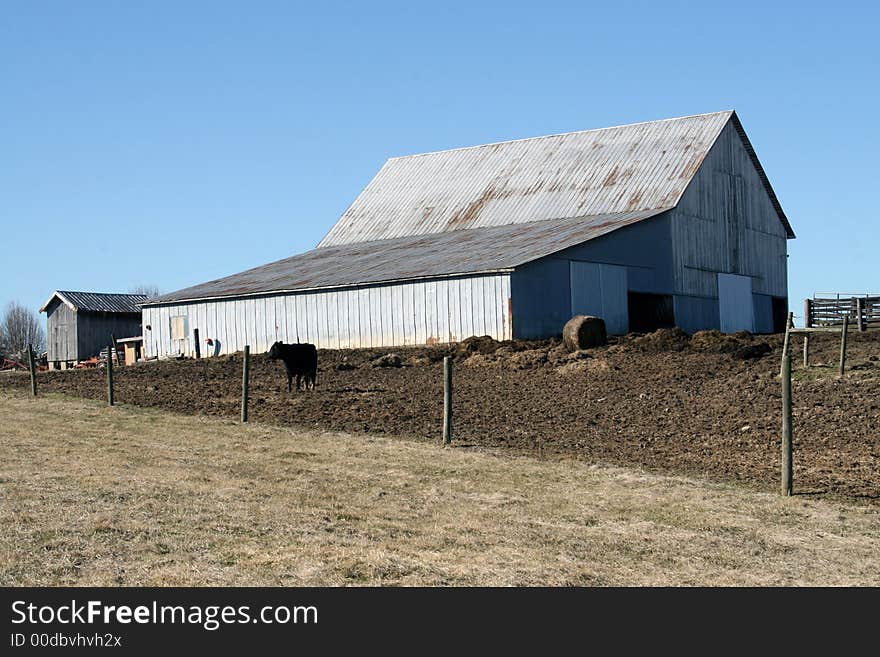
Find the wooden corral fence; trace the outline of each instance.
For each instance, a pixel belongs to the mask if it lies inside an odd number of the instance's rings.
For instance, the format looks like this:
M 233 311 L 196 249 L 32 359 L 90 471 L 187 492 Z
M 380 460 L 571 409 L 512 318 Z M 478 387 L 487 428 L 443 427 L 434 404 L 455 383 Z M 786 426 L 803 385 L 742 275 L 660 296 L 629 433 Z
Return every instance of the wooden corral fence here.
M 844 317 L 848 318 L 850 325 L 863 331 L 872 326 L 880 327 L 880 295 L 861 295 L 821 294 L 805 300 L 805 326 L 809 328 L 827 326 L 838 326 L 842 325 Z

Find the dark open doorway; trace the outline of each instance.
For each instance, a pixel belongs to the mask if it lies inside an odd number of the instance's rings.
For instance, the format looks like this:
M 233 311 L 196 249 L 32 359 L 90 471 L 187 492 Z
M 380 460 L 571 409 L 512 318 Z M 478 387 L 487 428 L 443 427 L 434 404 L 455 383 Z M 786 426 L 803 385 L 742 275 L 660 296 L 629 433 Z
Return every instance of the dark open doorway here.
M 787 297 L 772 297 L 773 333 L 781 333 L 785 332 L 788 312 L 788 301 Z
M 662 328 L 670 328 L 675 326 L 673 299 L 671 295 L 667 295 L 633 292 L 628 292 L 629 331 L 643 333 Z

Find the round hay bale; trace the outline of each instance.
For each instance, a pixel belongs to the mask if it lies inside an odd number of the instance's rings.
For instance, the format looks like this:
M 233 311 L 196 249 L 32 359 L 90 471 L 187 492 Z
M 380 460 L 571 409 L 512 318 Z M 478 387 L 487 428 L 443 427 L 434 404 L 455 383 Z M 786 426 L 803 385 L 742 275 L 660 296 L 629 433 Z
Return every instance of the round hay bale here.
M 605 323 L 603 319 L 591 316 L 577 315 L 566 323 L 563 329 L 563 343 L 570 352 L 606 344 L 607 338 Z

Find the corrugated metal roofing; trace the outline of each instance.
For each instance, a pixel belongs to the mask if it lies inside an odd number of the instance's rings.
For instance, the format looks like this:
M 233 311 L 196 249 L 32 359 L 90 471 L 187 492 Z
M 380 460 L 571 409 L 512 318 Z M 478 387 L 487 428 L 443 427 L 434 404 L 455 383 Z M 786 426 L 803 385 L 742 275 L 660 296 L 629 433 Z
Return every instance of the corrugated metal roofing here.
M 334 287 L 480 272 L 512 268 L 673 208 L 677 203 L 729 120 L 734 124 L 790 237 L 795 236 L 734 111 L 714 113 L 395 158 L 390 159 L 313 251 L 175 292 L 148 302 L 155 303 Z
M 510 269 L 656 215 L 669 208 L 597 215 L 588 217 L 496 226 L 320 248 L 243 272 L 188 288 L 150 300 L 147 304 L 344 286 Z
M 727 122 L 733 118 L 741 132 L 741 125 L 732 110 L 714 113 L 471 147 L 389 159 L 319 244 L 318 248 L 406 236 L 602 214 L 650 210 L 675 206 Z M 783 222 L 790 228 L 767 180 L 762 176 Z M 750 152 L 760 172 L 764 174 L 749 143 Z
M 141 313 L 140 304 L 144 303 L 148 297 L 142 294 L 128 294 L 100 293 L 58 290 L 54 292 L 39 311 L 44 312 L 53 299 L 57 297 L 75 311 L 95 312 Z

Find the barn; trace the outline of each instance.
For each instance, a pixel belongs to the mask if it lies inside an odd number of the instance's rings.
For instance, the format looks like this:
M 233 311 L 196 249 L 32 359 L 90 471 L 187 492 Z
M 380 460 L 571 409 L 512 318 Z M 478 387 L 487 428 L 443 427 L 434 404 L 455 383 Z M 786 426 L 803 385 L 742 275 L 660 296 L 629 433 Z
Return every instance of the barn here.
M 232 353 L 247 344 L 262 352 L 275 341 L 314 343 L 322 348 L 384 347 L 455 342 L 476 334 L 501 340 L 541 338 L 558 334 L 572 314 L 603 316 L 612 335 L 676 325 L 689 332 L 700 330 L 771 332 L 782 329 L 787 311 L 787 241 L 795 235 L 735 111 L 722 112 L 504 142 L 389 159 L 313 251 L 191 287 L 148 301 L 142 308 L 146 356 L 193 355 L 195 329 L 199 329 L 202 354 Z
M 114 338 L 125 338 L 141 335 L 141 304 L 147 300 L 147 296 L 138 294 L 117 294 L 56 290 L 39 311 L 47 313 L 47 358 L 51 369 L 65 369 L 70 365 L 98 354 Z

